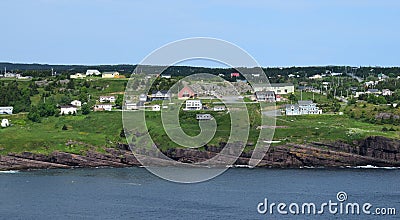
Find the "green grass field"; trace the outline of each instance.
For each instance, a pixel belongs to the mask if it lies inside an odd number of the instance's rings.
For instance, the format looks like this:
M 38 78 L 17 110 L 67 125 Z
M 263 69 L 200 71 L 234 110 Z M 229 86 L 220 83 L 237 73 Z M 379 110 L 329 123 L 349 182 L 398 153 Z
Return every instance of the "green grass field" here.
M 27 151 L 47 154 L 56 150 L 81 154 L 93 146 L 96 148 L 101 148 L 104 146 L 112 147 L 118 142 L 126 142 L 124 138 L 120 138 L 119 134 L 122 128 L 121 112 L 96 112 L 85 116 L 81 115 L 75 116 L 65 116 L 44 118 L 41 123 L 33 123 L 26 119 L 26 115 L 22 114 L 9 116 L 0 116 L 0 118 L 8 118 L 13 125 L 11 127 L 0 129 L 0 154 L 5 154 L 9 152 L 20 152 Z M 65 146 L 70 141 L 77 143 L 70 146 Z M 68 130 L 62 130 L 63 125 L 67 125 Z
M 21 152 L 25 151 L 48 154 L 54 151 L 60 151 L 83 154 L 89 149 L 94 149 L 100 151 L 106 147 L 113 147 L 118 143 L 126 143 L 126 139 L 119 136 L 122 128 L 122 121 L 121 112 L 93 112 L 88 115 L 50 117 L 42 119 L 42 123 L 34 123 L 26 119 L 26 114 L 10 115 L 1 115 L 0 119 L 7 117 L 14 126 L 0 129 L 0 154 L 6 154 L 10 152 Z M 392 126 L 396 131 L 381 131 L 386 125 L 379 125 L 363 122 L 345 115 L 310 115 L 306 116 L 285 116 L 277 117 L 277 126 L 273 140 L 282 142 L 278 144 L 290 143 L 329 142 L 341 140 L 349 143 L 353 141 L 376 135 L 400 139 L 399 126 Z M 162 149 L 177 147 L 174 143 L 170 141 L 163 129 L 160 118 L 160 112 L 146 112 L 146 122 L 153 140 Z M 226 142 L 230 133 L 230 116 L 224 112 L 211 112 L 217 122 L 218 126 L 216 134 L 208 145 L 218 146 L 222 142 Z M 180 122 L 183 130 L 188 134 L 194 136 L 200 132 L 198 123 L 195 117 L 196 112 L 186 112 L 181 114 Z M 250 135 L 248 141 L 253 143 L 257 140 L 259 132 L 256 128 L 259 123 L 259 118 L 252 114 L 250 115 L 251 125 Z M 255 106 L 250 105 L 251 112 L 257 111 Z M 61 130 L 65 124 L 69 130 Z M 74 143 L 67 146 L 68 141 Z
M 399 127 L 393 126 L 398 131 L 391 131 L 383 132 L 382 129 L 386 125 L 377 125 L 364 122 L 350 118 L 345 115 L 307 115 L 303 116 L 283 116 L 277 118 L 277 126 L 281 126 L 275 130 L 274 140 L 279 140 L 285 142 L 298 143 L 302 143 L 315 141 L 319 142 L 330 141 L 336 141 L 340 140 L 351 143 L 354 140 L 358 140 L 370 136 L 382 136 L 399 139 L 400 138 Z

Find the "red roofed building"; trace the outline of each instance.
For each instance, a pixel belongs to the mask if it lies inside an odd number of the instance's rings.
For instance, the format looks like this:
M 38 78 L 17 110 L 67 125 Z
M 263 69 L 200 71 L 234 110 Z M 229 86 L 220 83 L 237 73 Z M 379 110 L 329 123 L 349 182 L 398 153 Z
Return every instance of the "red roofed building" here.
M 240 74 L 236 72 L 237 73 L 231 73 L 231 78 L 234 77 L 239 77 L 240 75 Z
M 186 99 L 196 97 L 197 95 L 189 86 L 185 86 L 184 88 L 179 91 L 178 95 L 178 99 Z

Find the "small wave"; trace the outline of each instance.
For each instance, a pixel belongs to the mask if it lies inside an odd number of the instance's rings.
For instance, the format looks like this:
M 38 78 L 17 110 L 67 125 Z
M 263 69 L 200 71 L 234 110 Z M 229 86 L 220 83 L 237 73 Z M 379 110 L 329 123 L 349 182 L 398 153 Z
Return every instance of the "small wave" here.
M 230 168 L 251 168 L 249 169 L 254 168 L 254 166 L 246 165 L 228 165 L 225 167 Z
M 123 183 L 127 185 L 141 186 L 141 184 L 139 183 Z
M 8 174 L 14 174 L 20 172 L 18 171 L 13 170 L 9 170 L 7 171 L 0 171 L 0 175 L 1 173 Z
M 368 165 L 364 166 L 357 166 L 353 168 L 362 169 L 399 169 L 399 167 L 380 167 L 371 165 Z

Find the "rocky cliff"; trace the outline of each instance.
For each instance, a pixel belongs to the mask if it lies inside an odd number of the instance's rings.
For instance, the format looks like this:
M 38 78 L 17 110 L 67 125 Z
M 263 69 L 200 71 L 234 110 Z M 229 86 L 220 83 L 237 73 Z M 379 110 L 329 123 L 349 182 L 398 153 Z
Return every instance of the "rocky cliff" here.
M 368 138 L 349 144 L 338 141 L 333 143 L 313 143 L 306 145 L 289 144 L 285 145 L 272 147 L 259 164 L 260 167 L 290 167 L 294 168 L 307 166 L 320 167 L 335 167 L 371 165 L 383 167 L 400 167 L 400 140 L 396 140 L 382 137 L 368 137 Z M 0 156 L 0 170 L 40 169 L 55 168 L 88 167 L 116 167 L 137 166 L 141 165 L 129 149 L 127 145 L 120 144 L 114 148 L 107 148 L 105 154 L 90 150 L 83 155 L 74 154 L 62 152 L 54 152 L 48 155 L 39 154 L 35 154 L 27 152 L 21 153 L 12 153 Z M 206 147 L 206 151 L 200 151 L 192 149 L 171 149 L 163 153 L 174 160 L 190 163 L 201 161 L 211 158 L 218 154 L 223 146 L 219 147 Z M 236 162 L 237 165 L 247 165 L 252 152 L 242 153 Z

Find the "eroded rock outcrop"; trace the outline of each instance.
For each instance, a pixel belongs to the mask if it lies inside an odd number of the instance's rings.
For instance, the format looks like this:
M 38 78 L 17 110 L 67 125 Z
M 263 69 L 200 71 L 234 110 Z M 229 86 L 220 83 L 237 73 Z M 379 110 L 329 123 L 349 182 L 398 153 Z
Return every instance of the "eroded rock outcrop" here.
M 306 166 L 319 167 L 335 167 L 371 165 L 385 167 L 400 167 L 400 140 L 398 140 L 382 137 L 369 137 L 367 138 L 350 144 L 338 141 L 333 143 L 313 143 L 306 145 L 289 144 L 280 146 L 271 147 L 259 164 L 260 167 L 302 167 Z M 137 166 L 141 165 L 130 150 L 129 145 L 119 144 L 114 148 L 107 148 L 103 154 L 90 149 L 83 155 L 61 152 L 54 152 L 48 155 L 29 153 L 31 152 L 17 153 L 11 153 L 5 156 L 0 156 L 0 170 L 27 169 L 65 168 L 76 167 L 116 167 Z M 179 162 L 190 163 L 201 162 L 219 155 L 225 144 L 218 146 L 206 146 L 205 150 L 201 151 L 194 149 L 170 149 L 162 153 L 171 158 Z M 250 152 L 243 152 L 236 161 L 236 165 L 247 165 L 252 154 L 251 150 Z M 162 160 L 158 160 L 157 163 L 164 164 Z

